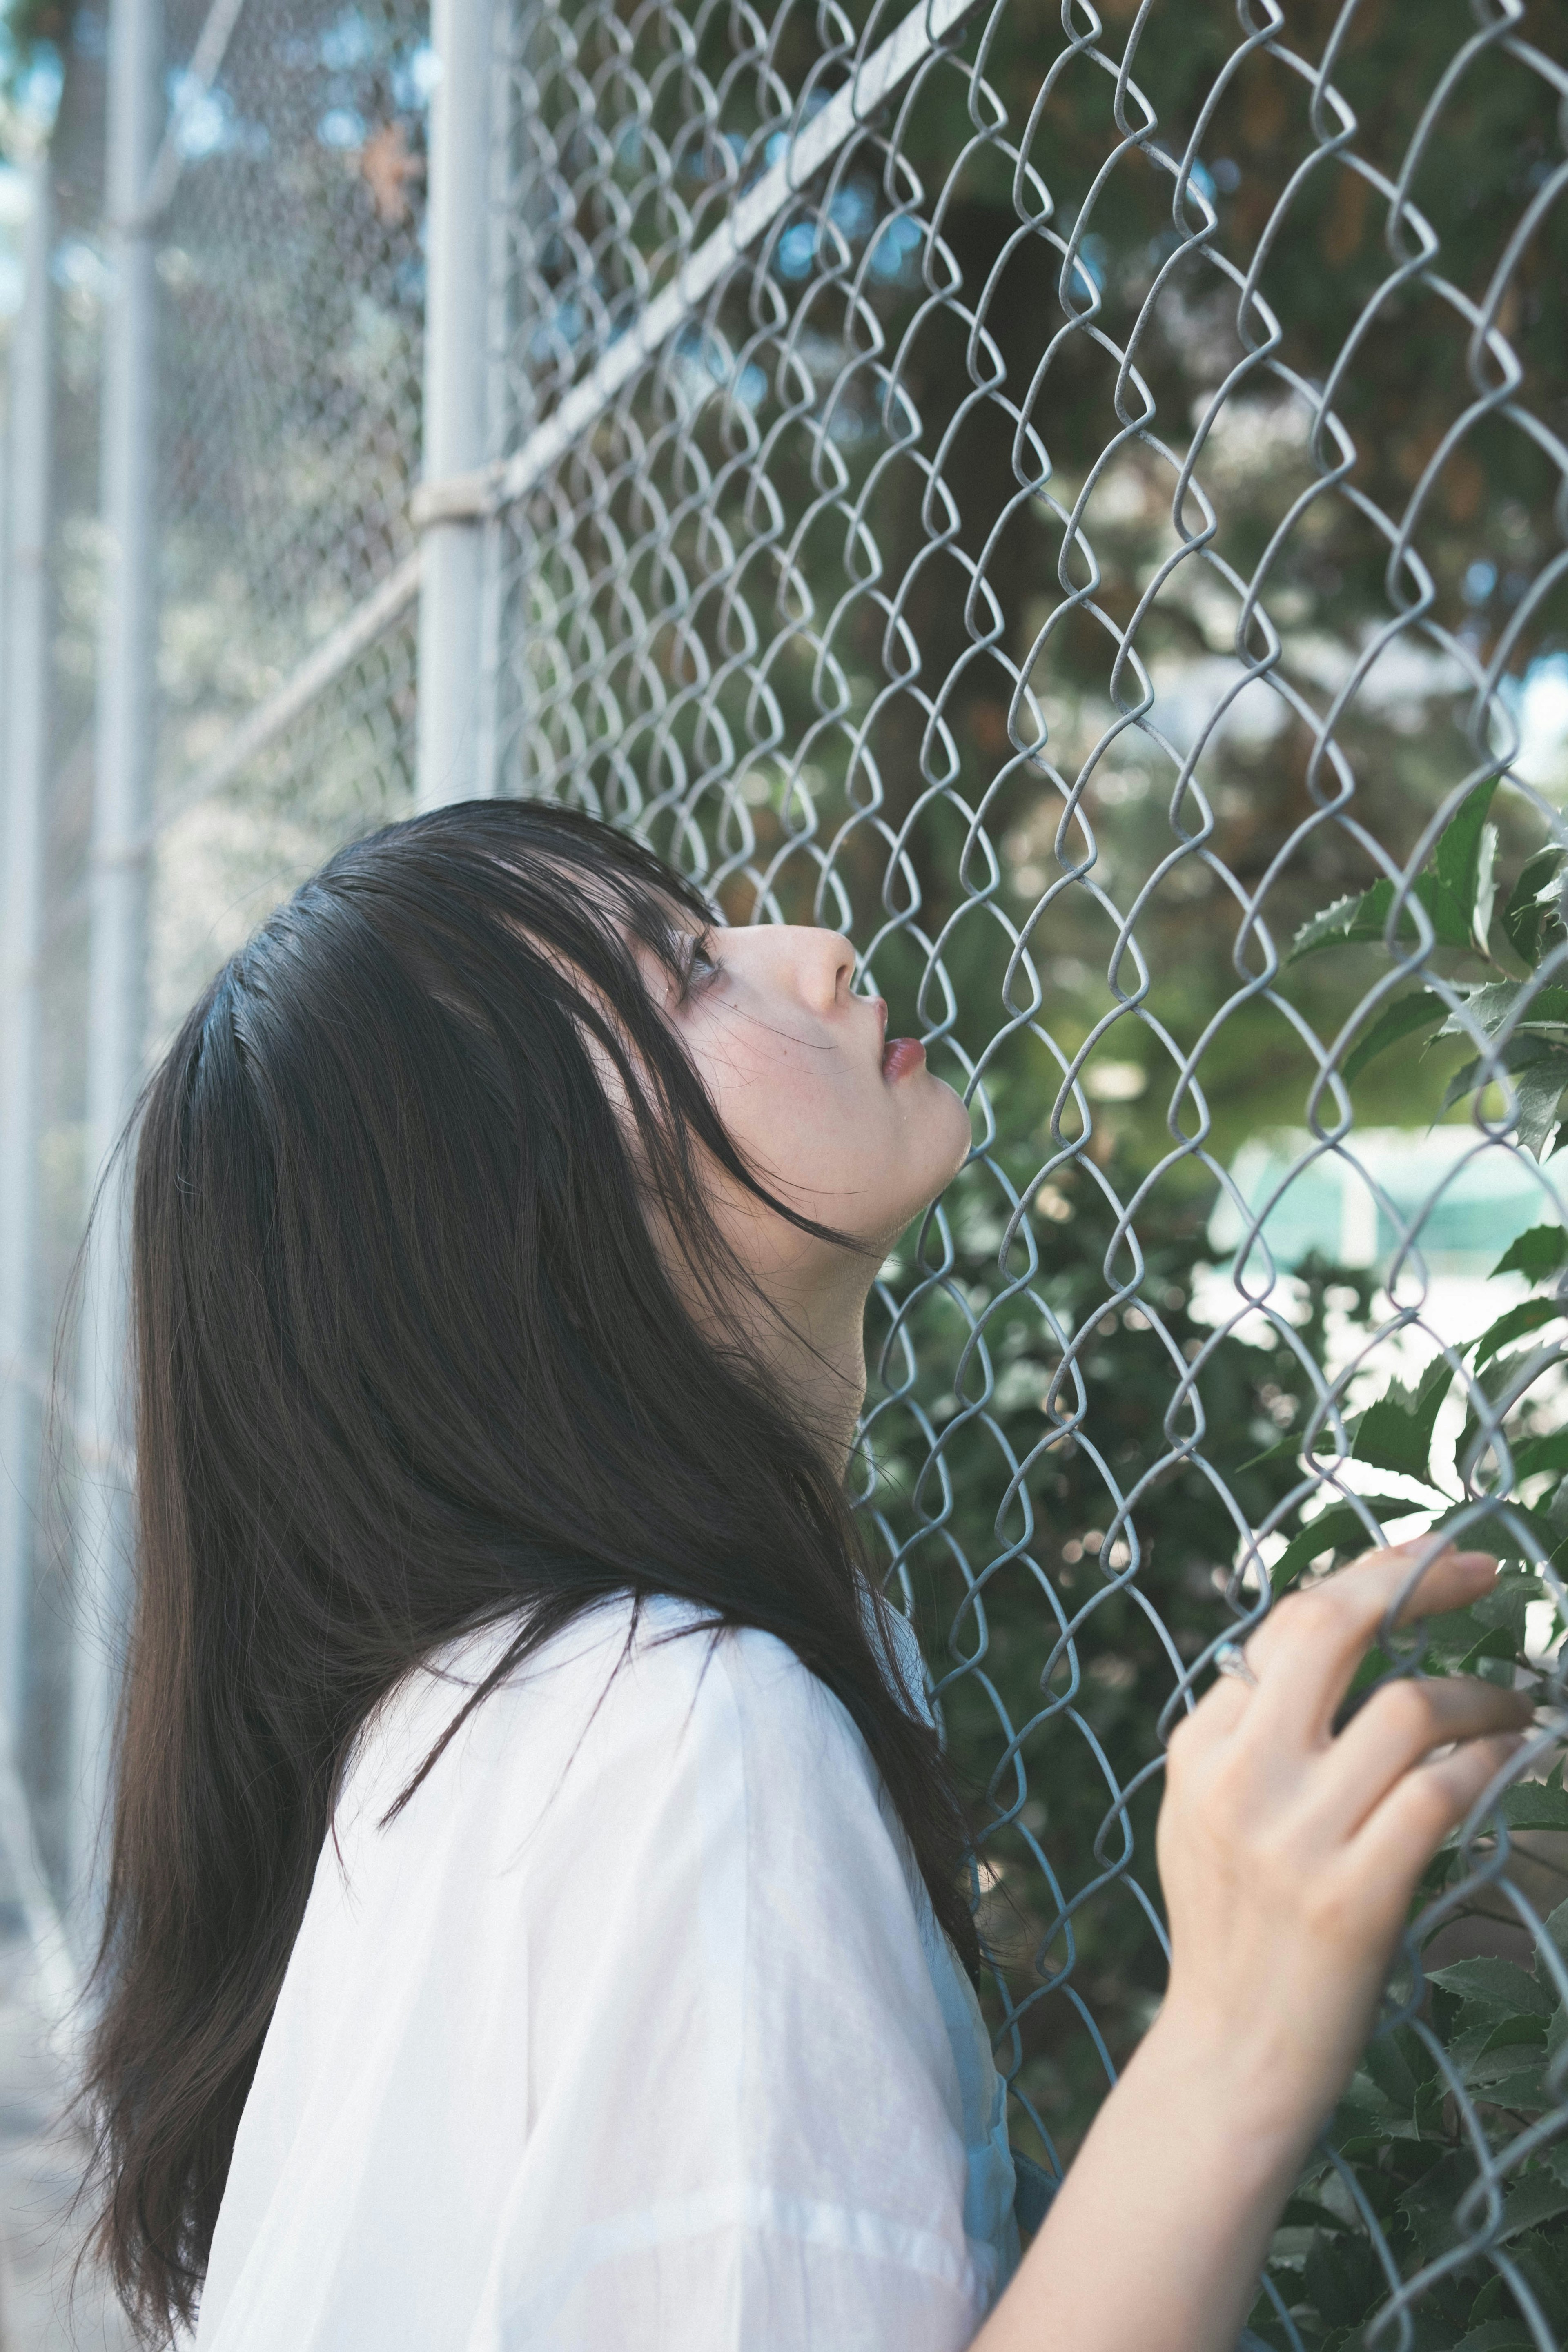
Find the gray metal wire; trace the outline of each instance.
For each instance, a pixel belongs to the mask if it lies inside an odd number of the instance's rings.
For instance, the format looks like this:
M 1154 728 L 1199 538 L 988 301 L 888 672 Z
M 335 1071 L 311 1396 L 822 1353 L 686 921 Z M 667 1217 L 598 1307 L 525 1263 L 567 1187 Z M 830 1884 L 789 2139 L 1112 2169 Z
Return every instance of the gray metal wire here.
M 1489 283 L 1457 286 L 1416 190 L 1468 77 L 1501 59 L 1562 105 L 1564 68 L 1521 37 L 1522 7 L 1477 9 L 1396 154 L 1380 153 L 1336 79 L 1364 11 L 1346 5 L 1303 54 L 1276 6 L 1242 6 L 1201 107 L 1173 138 L 1137 68 L 1150 7 L 1108 28 L 1086 5 L 1029 16 L 1029 74 L 991 75 L 1016 0 L 986 9 L 891 11 L 510 9 L 502 22 L 508 118 L 496 205 L 495 465 L 454 495 L 489 513 L 496 746 L 500 788 L 565 797 L 647 832 L 742 917 L 826 919 L 855 937 L 864 984 L 907 1002 L 974 1110 L 978 1148 L 959 1203 L 990 1230 L 991 1271 L 977 1284 L 940 1208 L 910 1269 L 879 1295 L 880 1392 L 868 1413 L 867 1487 L 894 1589 L 916 1610 L 940 1590 L 947 1639 L 931 1662 L 939 1704 L 978 1685 L 992 1716 L 994 1828 L 1020 1835 L 1040 1876 L 1033 1964 L 997 1971 L 996 2016 L 1019 2104 L 1050 2148 L 1025 2058 L 1041 2004 L 1070 2005 L 1110 2077 L 1076 1938 L 1098 1906 L 1131 1900 L 1162 1935 L 1136 1797 L 1160 1763 L 1101 1738 L 1083 1701 L 1108 1601 L 1140 1603 L 1166 1662 L 1168 1727 L 1230 1628 L 1220 1602 L 1198 1655 L 1184 1654 L 1141 1584 L 1159 1493 L 1184 1471 L 1211 1481 L 1235 1524 L 1223 1603 L 1247 1623 L 1267 1605 L 1268 1539 L 1312 1496 L 1362 1496 L 1345 1402 L 1418 1334 L 1449 1358 L 1490 1443 L 1507 1417 L 1430 1313 L 1421 1235 L 1465 1163 L 1437 1173 L 1420 1213 L 1399 1211 L 1360 1151 L 1342 1065 L 1369 1011 L 1419 973 L 1497 1062 L 1426 922 L 1335 1035 L 1304 1017 L 1270 903 L 1331 827 L 1405 903 L 1443 824 L 1480 780 L 1507 773 L 1547 840 L 1563 838 L 1559 807 L 1518 776 L 1519 733 L 1501 688 L 1554 618 L 1563 553 L 1542 560 L 1488 648 L 1442 614 L 1425 543 L 1446 467 L 1484 425 L 1507 425 L 1546 456 L 1568 517 L 1568 456 L 1501 325 L 1520 263 L 1568 179 L 1556 159 L 1500 231 Z M 1264 1216 L 1323 1159 L 1380 1202 L 1396 1239 L 1381 1312 L 1332 1374 L 1310 1360 L 1299 1482 L 1256 1527 L 1213 1465 L 1205 1377 L 1232 1333 L 1264 1322 L 1299 1357 L 1297 1297 L 1260 1237 Z M 1568 2120 L 1564 2105 L 1514 2130 L 1420 2018 L 1416 2021 L 1474 2162 L 1456 2243 L 1402 2271 L 1353 2172 L 1337 2166 L 1391 2290 L 1375 2340 L 1412 2346 L 1420 2297 L 1484 2252 L 1535 2343 L 1555 2340 L 1537 2294 L 1503 2248 L 1519 2168 Z M 1451 414 L 1396 511 L 1367 492 L 1352 414 L 1363 354 L 1394 299 L 1431 303 L 1454 323 Z M 1375 213 L 1385 252 L 1323 381 L 1303 374 L 1266 263 L 1291 208 L 1329 171 Z M 1310 1139 L 1267 1203 L 1247 1200 L 1210 1141 L 1205 1083 L 1230 1023 L 1270 1014 L 1317 1072 L 1296 1112 Z M 1241 1274 L 1203 1345 L 1185 1349 L 1141 1258 L 1140 1223 L 1173 1181 L 1199 1169 L 1235 1209 Z M 1247 243 L 1226 232 L 1211 128 L 1237 79 L 1261 58 L 1306 100 L 1293 168 Z M 1442 769 L 1415 839 L 1389 840 L 1366 818 L 1361 729 L 1384 692 L 1393 649 L 1414 646 L 1441 689 L 1425 723 Z M 1328 665 L 1289 628 L 1300 552 L 1333 501 L 1378 544 L 1381 609 Z M 1220 848 L 1226 745 L 1246 723 L 1255 744 L 1306 734 L 1304 805 L 1245 880 Z M 1141 936 L 1179 890 L 1199 893 L 1232 939 L 1233 982 L 1202 1022 L 1184 1029 Z M 1165 1373 L 1167 1412 L 1126 1468 L 1100 1440 L 1086 1366 L 1107 1328 L 1131 1317 Z M 1487 1884 L 1530 1932 L 1548 1987 L 1564 1991 L 1557 1946 L 1484 1812 L 1464 1848 L 1470 1865 L 1412 1931 L 1404 2014 L 1419 2011 L 1419 1949 Z M 1071 1171 L 1101 1199 L 1109 1234 L 1102 1296 L 1070 1321 L 1053 1297 L 1041 1200 Z M 1124 1199 L 1102 1161 L 1098 1056 L 1122 1057 L 1170 1102 L 1169 1148 Z M 1067 1736 L 1086 1742 L 1105 1789 L 1100 1835 L 1063 1873 L 1028 1824 Z M 1052 1024 L 1052 935 L 1072 902 L 1093 908 L 1107 954 L 1099 1008 L 1069 1050 Z M 1086 1591 L 1064 1591 L 1048 1501 L 1055 1462 L 1073 1448 L 1093 1460 L 1104 1496 Z M 1079 478 L 1053 466 L 1053 392 L 1086 350 L 1105 363 L 1104 442 Z M 1226 490 L 1237 491 L 1237 420 L 1287 480 L 1260 547 L 1226 545 Z M 1040 128 L 1069 76 L 1103 78 L 1100 142 L 1073 184 Z M 990 1458 L 995 1549 L 979 1556 L 959 1532 L 949 1462 L 982 1432 Z M 1036 1626 L 1037 1708 L 1023 1720 L 990 1667 L 995 1616 Z M 1204 636 L 1183 740 L 1156 678 L 1173 611 Z M 965 189 L 1005 172 L 1012 223 L 976 270 L 963 243 Z M 1000 310 L 1021 249 L 1047 255 L 1051 299 L 1024 341 Z M 1164 840 L 1118 851 L 1130 773 L 1169 795 Z M 1184 333 L 1194 352 L 1185 415 L 1157 402 L 1144 354 Z M 984 433 L 1009 453 L 982 513 L 963 510 L 963 442 Z M 1168 224 L 1132 273 L 1118 194 L 1133 176 Z M 1026 1451 L 997 1397 L 1015 1363 L 1038 1380 L 1041 1411 Z M 923 414 L 941 334 L 963 338 L 959 397 Z M 1564 1727 L 1560 1664 L 1552 1663 L 1543 1727 L 1521 1770 L 1538 1769 Z M 1055 560 L 1026 580 L 1005 543 L 1026 518 Z M 1280 2341 L 1298 2344 L 1287 2261 L 1271 2290 Z M 1120 522 L 1131 501 L 1144 520 L 1142 567 L 1131 581 Z M 1026 1173 L 1004 1147 L 1046 1114 L 1042 1150 Z M 1508 1112 L 1477 1123 L 1475 1154 L 1511 1149 Z M 1078 673 L 1087 620 L 1105 648 L 1093 697 Z M 1480 1480 L 1460 1524 L 1480 1537 L 1498 1516 Z M 954 616 L 934 663 L 931 598 Z M 1562 1219 L 1553 1178 L 1541 1171 L 1542 1218 Z M 1215 39 L 1219 10 L 1173 13 Z M 1539 1560 L 1538 1534 L 1519 1524 L 1510 1549 Z
M 1526 1372 L 1535 1433 L 1566 1416 L 1553 1350 L 1482 1378 L 1440 1280 L 1443 1219 L 1494 1166 L 1563 1225 L 1558 1170 L 1525 1153 L 1509 1041 L 1568 1014 L 1556 950 L 1494 1018 L 1416 886 L 1447 820 L 1494 776 L 1505 860 L 1568 838 L 1560 795 L 1519 715 L 1568 628 L 1563 372 L 1541 357 L 1568 163 L 1563 27 L 1528 0 L 1352 0 L 1286 12 L 1273 0 L 1035 1 L 493 0 L 482 467 L 419 488 L 427 50 L 417 7 L 289 5 L 171 12 L 174 105 L 157 183 L 163 522 L 152 982 L 156 1033 L 264 906 L 346 834 L 405 808 L 414 791 L 419 530 L 460 522 L 481 541 L 480 778 L 496 791 L 557 796 L 643 832 L 742 919 L 831 921 L 973 1106 L 974 1159 L 877 1288 L 861 1494 L 894 1595 L 919 1624 L 950 1736 L 988 1773 L 978 1854 L 994 2022 L 1022 2145 L 1054 2165 L 1156 1996 L 1163 1935 L 1149 1835 L 1164 1735 L 1321 1506 L 1343 1513 L 1319 1558 L 1416 1513 L 1412 1479 L 1370 1485 L 1356 1415 L 1423 1360 L 1450 1366 L 1463 1530 L 1539 1570 L 1542 1599 L 1563 1604 L 1555 1537 L 1512 1502 Z M 1452 1965 L 1456 1918 L 1482 1909 L 1552 2011 L 1568 1993 L 1547 1887 L 1561 1851 L 1483 1806 L 1411 1936 L 1363 2101 L 1422 2050 L 1451 2161 L 1425 2218 L 1380 2207 L 1368 2145 L 1395 2146 L 1392 2108 L 1345 2109 L 1303 2220 L 1288 2216 L 1254 2327 L 1282 2347 L 1333 2342 L 1314 2265 L 1368 2263 L 1369 2341 L 1403 2351 L 1441 2340 L 1455 2276 L 1484 2263 L 1521 2340 L 1551 2347 L 1566 2325 L 1521 2231 L 1554 2216 L 1549 2150 L 1568 2108 L 1500 2105 L 1497 2055 L 1438 2027 L 1421 1969 Z M 1414 1201 L 1394 1183 L 1346 1067 L 1374 1017 L 1424 983 L 1497 1083 Z M 1297 1205 L 1329 1184 L 1366 1231 L 1363 1308 L 1311 1325 L 1283 1232 Z M 1239 1341 L 1281 1366 L 1274 1481 L 1259 1512 L 1221 1411 Z M 1301 919 L 1382 876 L 1385 940 L 1332 985 L 1289 954 Z M 71 857 L 57 855 L 48 980 L 65 1029 L 82 949 Z M 1512 1777 L 1540 1781 L 1568 1717 L 1556 1639 L 1539 1652 L 1543 1728 Z M 1432 352 L 1415 423 L 1376 405 L 1402 338 Z M 1171 1498 L 1197 1496 L 1225 1541 L 1172 1573 Z M 1214 1197 L 1209 1276 L 1170 1274 L 1168 1234 Z M 1533 146 L 1457 200 L 1494 121 L 1531 124 Z M 1095 1790 L 1086 1837 L 1065 1846 L 1051 1810 L 1067 1786 Z M 1111 1391 L 1124 1371 L 1155 1404 L 1131 1431 Z M 1285 1127 L 1255 1181 L 1237 1140 Z

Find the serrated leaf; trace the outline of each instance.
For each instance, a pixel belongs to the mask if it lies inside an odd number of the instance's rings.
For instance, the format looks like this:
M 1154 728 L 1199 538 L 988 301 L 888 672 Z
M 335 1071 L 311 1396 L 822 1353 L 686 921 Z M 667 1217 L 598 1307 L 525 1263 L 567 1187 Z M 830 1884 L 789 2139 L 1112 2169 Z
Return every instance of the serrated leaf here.
M 1466 1420 L 1456 1451 L 1460 1477 L 1467 1483 L 1486 1483 L 1479 1477 L 1482 1459 L 1482 1405 L 1489 1423 L 1513 1412 L 1538 1381 L 1557 1370 L 1563 1360 L 1563 1349 L 1551 1339 L 1535 1349 L 1500 1357 L 1487 1365 L 1474 1379 L 1467 1402 Z M 1532 1515 L 1502 1496 L 1499 1505 L 1505 1501 L 1529 1526 Z M 1556 1549 L 1556 1538 L 1547 1533 L 1543 1558 Z M 1545 1533 L 1545 1521 L 1538 1522 Z
M 1471 1036 L 1478 1031 L 1486 1037 L 1494 1037 L 1512 1024 L 1522 1029 L 1538 1028 L 1558 1030 L 1568 1028 L 1568 988 L 1556 984 L 1537 987 L 1533 982 L 1510 980 L 1486 983 L 1465 992 L 1462 1010 L 1449 1009 L 1441 1034 Z
M 1552 1599 L 1549 1589 L 1539 1576 L 1531 1572 L 1500 1574 L 1494 1587 L 1472 1606 L 1475 1617 L 1485 1625 L 1505 1629 L 1519 1651 L 1524 1647 L 1529 1607 Z
M 1533 966 L 1540 961 L 1546 936 L 1552 929 L 1559 928 L 1561 887 L 1559 874 L 1564 853 L 1560 845 L 1552 845 L 1535 853 L 1523 866 L 1502 911 L 1501 923 L 1506 935 L 1522 961 Z
M 1413 1388 L 1395 1382 L 1366 1409 L 1354 1426 L 1352 1455 L 1367 1464 L 1424 1479 L 1429 1476 L 1428 1462 L 1436 1419 L 1453 1380 L 1453 1370 L 1445 1359 L 1439 1356 Z
M 1394 1043 L 1423 1029 L 1434 1028 L 1445 1017 L 1448 1009 L 1444 999 L 1429 989 L 1423 988 L 1387 1005 L 1377 1021 L 1345 1057 L 1341 1075 L 1348 1085 L 1360 1076 L 1371 1061 Z
M 1568 1055 L 1554 1054 L 1511 1077 L 1516 1098 L 1514 1134 L 1518 1145 L 1542 1161 L 1548 1154 L 1561 1121 L 1563 1095 L 1568 1085 Z
M 1549 1913 L 1543 1923 L 1545 1934 L 1561 1958 L 1568 1964 L 1568 1898 Z M 1557 2031 L 1557 2042 L 1561 2042 L 1563 2025 L 1568 2025 L 1568 2014 L 1559 2008 L 1552 2021 L 1552 2029 Z M 1549 1984 L 1552 1980 L 1542 1973 L 1542 1981 Z
M 1393 898 L 1393 884 L 1384 878 L 1361 896 L 1348 895 L 1334 901 L 1307 920 L 1298 931 L 1286 960 L 1288 963 L 1320 948 L 1344 943 L 1352 940 L 1366 941 L 1381 940 Z
M 1491 1270 L 1493 1277 L 1510 1272 L 1519 1272 L 1532 1283 L 1542 1281 L 1568 1264 L 1568 1231 L 1559 1224 L 1548 1223 L 1534 1226 L 1516 1237 Z M 1568 1452 L 1562 1463 L 1553 1466 L 1568 1468 Z M 1568 1440 L 1568 1431 L 1561 1433 Z
M 1515 1339 L 1541 1328 L 1547 1323 L 1563 1318 L 1563 1306 L 1554 1298 L 1533 1298 L 1522 1302 L 1496 1319 L 1476 1344 L 1476 1368 L 1479 1371 Z
M 1286 961 L 1290 962 L 1318 949 L 1347 943 L 1384 944 L 1395 897 L 1395 883 L 1385 876 L 1358 898 L 1347 897 L 1319 911 L 1298 932 Z M 1401 946 L 1416 944 L 1421 933 L 1411 908 L 1417 902 L 1427 915 L 1436 944 L 1473 950 L 1473 914 L 1434 873 L 1421 874 L 1400 890 L 1400 914 L 1394 929 L 1394 940 Z
M 1523 1563 L 1526 1574 L 1542 1560 L 1558 1566 L 1563 1547 L 1563 1539 L 1543 1517 L 1510 1499 L 1484 1522 L 1470 1528 L 1466 1540 L 1473 1537 L 1477 1546 L 1491 1551 L 1501 1560 L 1517 1559 Z M 1546 1587 L 1541 1587 L 1539 1598 L 1550 1598 Z
M 1511 1962 L 1488 1955 L 1460 1960 L 1428 1973 L 1428 1981 L 1458 1996 L 1461 2000 L 1501 2015 L 1531 2015 L 1546 2019 L 1556 2005 L 1553 1999 L 1531 1974 Z
M 1360 1513 L 1348 1504 L 1332 1505 L 1291 1539 L 1270 1572 L 1272 1587 L 1277 1597 L 1315 1559 L 1324 1552 L 1354 1547 L 1362 1550 L 1375 1548 L 1376 1538 L 1368 1534 Z M 1366 1511 L 1379 1521 L 1405 1517 L 1423 1511 L 1426 1507 L 1408 1498 L 1370 1496 L 1360 1498 Z
M 1521 2178 L 1504 2198 L 1500 2240 L 1508 2240 L 1568 2210 L 1568 2185 L 1549 2171 L 1542 2170 Z
M 1568 1830 L 1568 1793 L 1534 1782 L 1521 1782 L 1504 1791 L 1498 1805 L 1509 1828 L 1519 1830 Z

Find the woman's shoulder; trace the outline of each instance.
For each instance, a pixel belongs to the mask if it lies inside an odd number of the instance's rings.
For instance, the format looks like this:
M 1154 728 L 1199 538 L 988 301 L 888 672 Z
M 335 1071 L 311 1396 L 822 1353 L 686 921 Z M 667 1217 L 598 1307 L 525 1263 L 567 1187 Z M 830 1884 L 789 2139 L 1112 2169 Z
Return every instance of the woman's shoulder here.
M 796 1768 L 834 1756 L 862 1775 L 871 1770 L 869 1756 L 844 1706 L 779 1637 L 757 1628 L 725 1626 L 703 1607 L 672 1596 L 616 1594 L 595 1605 L 508 1666 L 506 1656 L 526 1627 L 521 1615 L 508 1616 L 445 1643 L 401 1679 L 365 1724 L 345 1773 L 338 1816 L 340 1829 L 372 1810 L 382 1814 L 439 1748 L 424 1785 L 450 1801 L 495 1802 L 505 1780 L 539 1785 L 542 1773 L 574 1781 L 582 1794 L 613 1776 L 634 1802 L 640 1790 L 651 1794 L 681 1748 L 721 1740 L 753 1769 L 786 1754 Z M 503 1666 L 493 1688 L 477 1696 Z

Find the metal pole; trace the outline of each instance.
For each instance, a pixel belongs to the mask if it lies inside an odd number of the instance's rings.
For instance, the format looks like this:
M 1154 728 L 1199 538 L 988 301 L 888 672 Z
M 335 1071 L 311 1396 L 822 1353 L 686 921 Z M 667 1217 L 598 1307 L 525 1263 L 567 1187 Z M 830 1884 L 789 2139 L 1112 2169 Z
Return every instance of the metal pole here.
M 114 1459 L 121 1445 L 128 1328 L 125 1290 L 125 1169 L 109 1159 L 134 1097 L 143 1048 L 145 928 L 156 585 L 153 240 L 144 197 L 160 126 L 161 12 L 159 0 L 111 0 L 110 28 L 107 190 L 114 276 L 105 327 L 100 488 L 104 543 L 90 877 L 90 937 L 86 1102 L 87 1166 L 102 1188 L 84 1293 L 78 1412 L 85 1452 L 77 1512 L 77 1626 L 73 1708 L 76 1822 L 72 1856 L 74 1927 L 87 1944 L 95 1931 L 118 1671 L 129 1583 L 129 1493 Z
M 35 1341 L 40 948 L 43 929 L 44 838 L 47 783 L 48 588 L 47 563 L 51 467 L 51 310 L 52 193 L 47 152 L 31 167 L 32 202 L 25 245 L 25 293 L 12 352 L 7 461 L 9 535 L 6 625 L 1 645 L 0 703 L 5 736 L 3 1013 L 0 1016 L 0 1726 L 18 1762 L 26 1690 L 26 1618 L 39 1433 L 39 1408 L 30 1375 Z
M 425 479 L 435 483 L 476 468 L 485 458 L 490 0 L 433 0 L 432 39 L 442 69 L 431 110 L 425 401 Z M 418 644 L 418 802 L 426 807 L 493 791 L 493 775 L 480 772 L 482 583 L 482 525 L 475 516 L 433 520 L 423 541 Z

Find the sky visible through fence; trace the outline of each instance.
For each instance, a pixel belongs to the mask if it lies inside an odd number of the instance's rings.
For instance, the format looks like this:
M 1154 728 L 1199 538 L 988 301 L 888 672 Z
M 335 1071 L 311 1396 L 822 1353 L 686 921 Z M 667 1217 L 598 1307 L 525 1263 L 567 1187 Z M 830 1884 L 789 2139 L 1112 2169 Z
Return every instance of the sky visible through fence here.
M 120 1307 L 111 1267 L 90 1282 L 59 1377 L 56 1469 L 42 1464 L 52 1330 L 95 1166 L 136 1074 L 217 960 L 339 840 L 416 805 L 474 791 L 553 795 L 638 829 L 713 894 L 730 920 L 826 920 L 973 1108 L 973 1159 L 877 1286 L 860 1491 L 892 1593 L 920 1629 L 944 1726 L 974 1798 L 989 2001 L 1021 2151 L 1057 2172 L 1160 1998 L 1163 1943 L 1151 1837 L 1163 1737 L 1228 1636 L 1285 1583 L 1380 1538 L 1450 1523 L 1508 1565 L 1491 1615 L 1385 1642 L 1374 1672 L 1456 1664 L 1538 1686 L 1541 1730 L 1514 1775 L 1428 1873 L 1383 2030 L 1286 2218 L 1250 2328 L 1277 2347 L 1553 2347 L 1568 2333 L 1566 1796 L 1558 1783 L 1568 1425 L 1557 1296 L 1566 1252 L 1555 1140 L 1568 1065 L 1560 868 L 1568 776 L 1568 43 L 1549 0 L 1177 0 L 663 6 L 519 0 L 353 6 L 124 0 L 111 28 L 81 8 L 64 43 L 47 279 L 20 268 L 20 175 L 0 181 L 17 241 L 6 353 L 13 560 L 5 567 L 8 872 L 37 814 L 36 953 L 8 962 L 6 1132 L 34 1173 L 31 1220 L 6 1243 L 7 1470 L 26 1501 L 7 1558 L 21 1772 L 58 1895 L 80 1903 L 122 1566 L 126 1441 L 113 1412 Z M 47 661 L 29 655 L 18 489 L 48 485 Z M 26 443 L 28 363 L 51 385 L 52 460 Z

